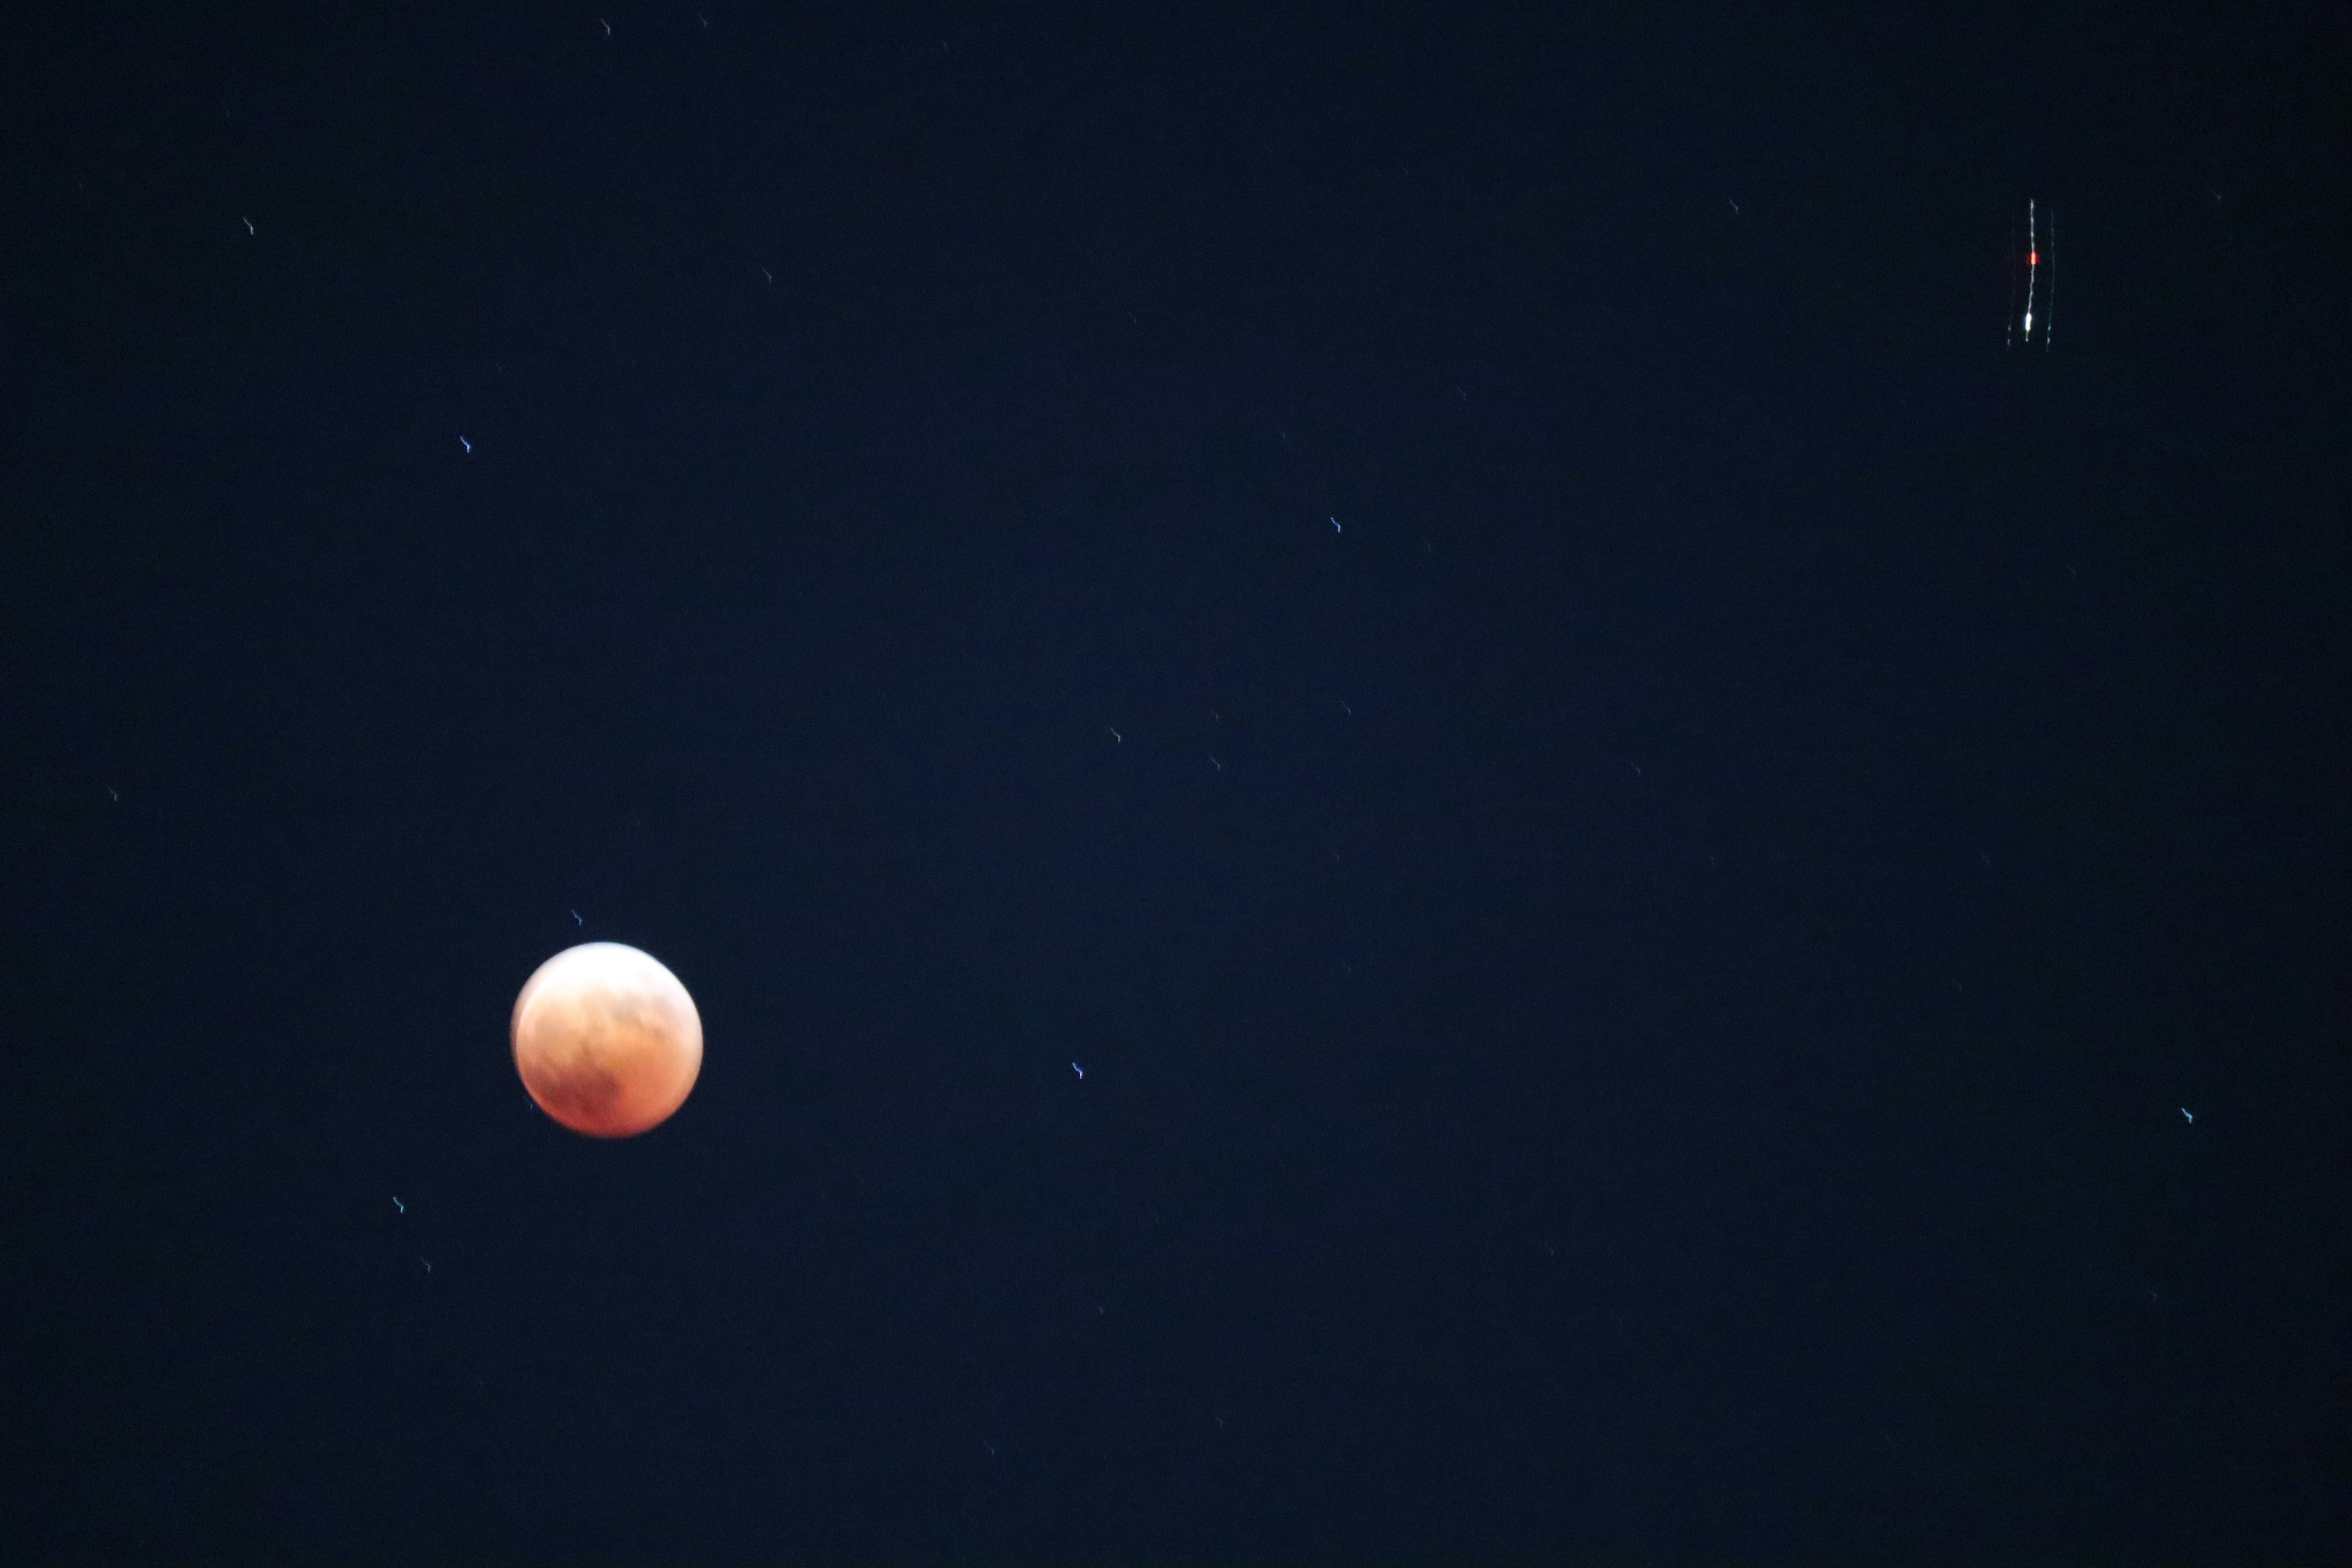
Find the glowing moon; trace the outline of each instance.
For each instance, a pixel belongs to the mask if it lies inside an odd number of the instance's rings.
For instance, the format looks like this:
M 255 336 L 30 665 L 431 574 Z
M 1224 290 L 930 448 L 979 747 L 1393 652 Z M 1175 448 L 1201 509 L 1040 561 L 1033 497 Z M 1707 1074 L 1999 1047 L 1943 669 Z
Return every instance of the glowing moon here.
M 617 943 L 593 942 L 572 947 L 546 961 L 527 981 L 515 1004 L 511 1025 L 512 1048 L 518 1072 L 532 1100 L 550 1116 L 571 1130 L 600 1139 L 642 1134 L 677 1111 L 696 1083 L 702 1058 L 702 1030 L 698 1012 L 686 988 L 667 968 L 638 949 Z

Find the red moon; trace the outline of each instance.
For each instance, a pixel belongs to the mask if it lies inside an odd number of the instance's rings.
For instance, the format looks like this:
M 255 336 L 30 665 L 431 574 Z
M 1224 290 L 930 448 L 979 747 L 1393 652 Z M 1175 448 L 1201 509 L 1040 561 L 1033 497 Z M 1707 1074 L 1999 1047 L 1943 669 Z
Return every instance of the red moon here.
M 668 969 L 646 953 L 621 943 L 593 942 L 572 947 L 546 961 L 527 981 L 516 1001 L 511 1024 L 512 1050 L 518 1072 L 532 1100 L 551 1118 L 574 1131 L 605 1140 L 635 1136 L 662 1123 L 682 1105 L 698 1079 L 703 1051 L 701 1020 L 687 990 Z

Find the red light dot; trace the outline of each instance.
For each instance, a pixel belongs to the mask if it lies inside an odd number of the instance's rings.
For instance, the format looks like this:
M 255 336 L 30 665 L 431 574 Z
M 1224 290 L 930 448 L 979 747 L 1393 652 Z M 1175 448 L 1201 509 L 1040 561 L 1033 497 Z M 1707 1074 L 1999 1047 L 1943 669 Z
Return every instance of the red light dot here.
M 2029 251 L 2029 265 L 2038 265 L 2038 249 Z

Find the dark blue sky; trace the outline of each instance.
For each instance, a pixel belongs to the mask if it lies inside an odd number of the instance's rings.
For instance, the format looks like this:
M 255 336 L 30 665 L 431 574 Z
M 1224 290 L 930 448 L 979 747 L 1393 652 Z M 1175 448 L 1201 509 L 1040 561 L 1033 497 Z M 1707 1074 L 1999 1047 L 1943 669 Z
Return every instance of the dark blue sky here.
M 0 43 L 0 610 L 11 1275 L 0 1556 L 748 1559 L 2328 1557 L 2347 1548 L 2346 1215 L 2347 147 L 2325 63 L 2345 40 L 2282 8 L 1978 9 L 1952 25 L 1679 7 L 830 8 L 605 1 L 493 7 L 59 8 Z M 583 938 L 644 946 L 693 990 L 709 1032 L 703 1079 L 670 1124 L 619 1145 L 569 1135 L 527 1101 L 507 1055 L 507 1009 L 534 966 Z M 2058 215 L 2056 341 L 2047 353 L 2002 347 L 2027 200 Z

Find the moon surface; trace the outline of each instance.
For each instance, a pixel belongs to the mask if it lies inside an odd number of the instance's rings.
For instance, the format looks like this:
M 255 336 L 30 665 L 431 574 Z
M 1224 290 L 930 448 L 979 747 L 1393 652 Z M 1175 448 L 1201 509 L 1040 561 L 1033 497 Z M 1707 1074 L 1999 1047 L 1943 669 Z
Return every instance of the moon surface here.
M 635 1136 L 662 1123 L 682 1105 L 698 1079 L 703 1049 L 700 1018 L 687 989 L 667 967 L 638 949 L 608 942 L 574 946 L 548 960 L 527 981 L 517 998 L 510 1026 L 516 1068 L 530 1097 L 550 1117 L 574 1131 L 605 1140 Z

